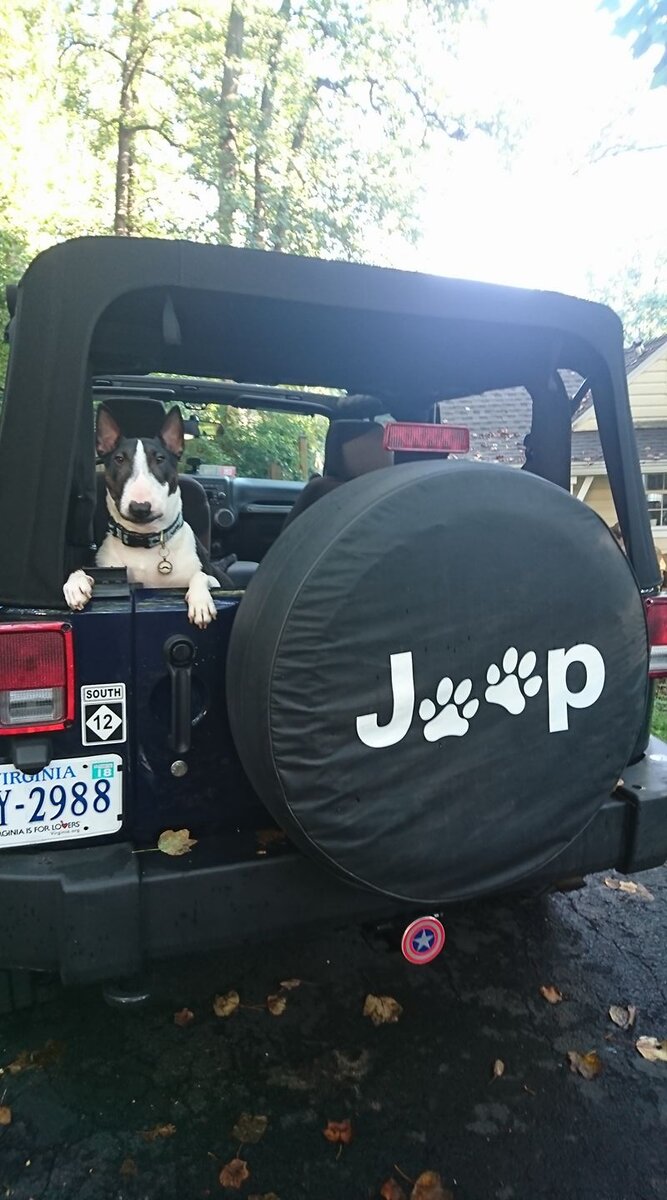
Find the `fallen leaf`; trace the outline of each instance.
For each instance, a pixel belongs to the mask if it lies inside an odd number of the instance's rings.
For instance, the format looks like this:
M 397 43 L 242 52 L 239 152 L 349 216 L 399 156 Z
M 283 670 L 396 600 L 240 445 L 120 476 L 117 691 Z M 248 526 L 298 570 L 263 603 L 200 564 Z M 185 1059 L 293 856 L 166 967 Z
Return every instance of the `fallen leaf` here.
M 544 985 L 539 989 L 542 996 L 547 1002 L 553 1005 L 562 1002 L 564 998 L 563 995 L 558 988 L 553 985 Z
M 216 995 L 214 999 L 213 1008 L 215 1015 L 219 1017 L 229 1017 L 238 1009 L 240 1002 L 240 997 L 237 991 L 233 990 L 223 995 Z
M 169 856 L 180 856 L 189 853 L 193 846 L 197 844 L 197 839 L 190 838 L 190 831 L 187 829 L 173 830 L 169 829 L 161 833 L 157 843 L 157 849 L 165 854 Z
M 370 1018 L 374 1025 L 378 1026 L 388 1023 L 396 1023 L 402 1015 L 403 1008 L 395 999 L 389 996 L 377 996 L 369 993 L 364 1001 L 363 1015 Z
M 238 1158 L 234 1158 L 222 1168 L 219 1177 L 219 1182 L 223 1187 L 239 1189 L 245 1180 L 250 1177 L 250 1172 L 245 1161 Z
M 399 1183 L 391 1176 L 382 1186 L 380 1190 L 380 1195 L 383 1200 L 407 1200 L 406 1193 Z
M 138 1168 L 135 1161 L 132 1157 L 128 1157 L 123 1160 L 119 1169 L 119 1174 L 125 1179 L 136 1177 L 138 1174 Z
M 266 1004 L 269 1012 L 274 1016 L 281 1016 L 285 1011 L 287 1003 L 287 998 L 278 994 L 267 996 Z
M 176 1132 L 176 1126 L 170 1123 L 156 1125 L 153 1129 L 142 1131 L 141 1135 L 145 1141 L 152 1142 L 173 1136 Z
M 642 883 L 634 883 L 631 881 L 621 881 L 621 890 L 634 894 L 640 895 L 638 896 L 649 901 L 653 901 L 655 897 Z
M 29 1069 L 34 1065 L 31 1060 L 30 1052 L 26 1051 L 20 1051 L 18 1057 L 1 1070 L 0 1074 L 8 1073 L 12 1075 L 18 1074 L 25 1070 Z
M 279 1200 L 279 1197 L 273 1192 L 262 1194 L 253 1194 L 248 1196 L 248 1200 Z
M 609 1016 L 613 1023 L 622 1029 L 626 1030 L 632 1027 L 635 1022 L 637 1011 L 636 1006 L 627 1006 L 627 1007 L 612 1005 L 609 1009 Z
M 238 1119 L 232 1130 L 232 1135 L 237 1142 L 248 1144 L 254 1144 L 260 1141 L 266 1131 L 268 1124 L 268 1118 L 263 1115 L 258 1115 L 254 1116 L 248 1113 L 243 1112 Z
M 567 1055 L 572 1072 L 580 1074 L 584 1079 L 591 1080 L 601 1073 L 602 1067 L 602 1063 L 596 1051 L 592 1050 L 583 1055 L 575 1051 L 569 1051 Z
M 59 1060 L 64 1052 L 64 1044 L 50 1038 L 42 1048 L 32 1051 L 21 1051 L 17 1058 L 0 1072 L 1 1075 L 5 1071 L 12 1075 L 18 1074 L 25 1070 L 39 1068 L 45 1068 Z
M 436 1172 L 426 1171 L 421 1174 L 417 1179 L 411 1193 L 410 1200 L 455 1200 L 450 1190 L 443 1187 L 440 1175 Z
M 331 1144 L 342 1144 L 346 1145 L 350 1143 L 352 1139 L 352 1126 L 349 1118 L 339 1122 L 329 1120 L 326 1127 L 323 1131 L 323 1135 Z
M 257 830 L 256 835 L 259 849 L 266 850 L 268 846 L 285 842 L 286 836 L 285 831 L 275 828 Z
M 605 885 L 611 889 L 615 890 L 619 890 L 625 893 L 637 895 L 644 899 L 652 901 L 654 898 L 653 894 L 641 883 L 624 879 L 619 880 L 611 877 L 606 877 L 604 881 Z
M 651 1062 L 667 1062 L 667 1039 L 660 1040 L 654 1037 L 643 1036 L 638 1039 L 636 1043 L 636 1048 L 643 1058 Z
M 187 1027 L 194 1019 L 194 1013 L 186 1007 L 174 1014 L 174 1024 L 180 1027 Z
M 302 981 L 299 979 L 289 979 L 280 982 L 280 987 L 285 990 L 292 990 L 298 988 L 301 984 Z
M 493 1079 L 501 1077 L 504 1073 L 505 1069 L 505 1064 L 502 1060 L 498 1059 L 493 1063 L 492 1074 Z
M 7 1126 L 11 1124 L 12 1120 L 12 1111 L 10 1107 L 2 1105 L 0 1105 L 0 1126 Z

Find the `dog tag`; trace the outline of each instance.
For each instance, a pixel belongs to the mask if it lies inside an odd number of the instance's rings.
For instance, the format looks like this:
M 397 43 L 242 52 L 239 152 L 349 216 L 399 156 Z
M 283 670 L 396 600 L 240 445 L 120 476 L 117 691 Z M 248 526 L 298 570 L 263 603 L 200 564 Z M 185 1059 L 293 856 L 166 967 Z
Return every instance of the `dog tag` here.
M 168 559 L 162 559 L 158 564 L 157 570 L 163 575 L 167 575 L 171 573 L 173 569 L 172 564 Z

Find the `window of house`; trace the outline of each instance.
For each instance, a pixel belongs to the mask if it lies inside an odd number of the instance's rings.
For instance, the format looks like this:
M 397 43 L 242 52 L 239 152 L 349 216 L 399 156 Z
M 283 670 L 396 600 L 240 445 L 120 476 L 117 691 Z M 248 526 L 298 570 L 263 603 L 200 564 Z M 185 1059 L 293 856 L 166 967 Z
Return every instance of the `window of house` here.
M 667 526 L 667 473 L 652 473 L 644 476 L 644 484 L 646 491 L 650 521 L 653 526 Z

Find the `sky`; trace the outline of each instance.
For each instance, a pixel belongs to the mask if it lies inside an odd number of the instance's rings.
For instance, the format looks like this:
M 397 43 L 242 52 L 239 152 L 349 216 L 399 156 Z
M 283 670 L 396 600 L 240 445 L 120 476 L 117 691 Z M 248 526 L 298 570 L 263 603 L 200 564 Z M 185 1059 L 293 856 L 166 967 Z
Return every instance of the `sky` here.
M 394 264 L 422 271 L 588 295 L 591 277 L 602 282 L 630 265 L 641 265 L 648 286 L 655 284 L 657 256 L 667 257 L 667 88 L 649 90 L 653 55 L 634 61 L 629 43 L 612 34 L 613 17 L 599 10 L 599 0 L 489 0 L 486 27 L 472 26 L 464 41 L 454 90 L 480 106 L 499 104 L 521 131 L 514 153 L 504 157 L 492 140 L 479 132 L 456 149 L 456 170 L 438 171 L 437 155 L 428 166 L 422 214 L 423 241 L 416 250 L 401 252 L 405 260 Z M 621 154 L 588 166 L 589 153 L 604 126 L 610 127 L 609 143 L 664 145 L 663 149 Z

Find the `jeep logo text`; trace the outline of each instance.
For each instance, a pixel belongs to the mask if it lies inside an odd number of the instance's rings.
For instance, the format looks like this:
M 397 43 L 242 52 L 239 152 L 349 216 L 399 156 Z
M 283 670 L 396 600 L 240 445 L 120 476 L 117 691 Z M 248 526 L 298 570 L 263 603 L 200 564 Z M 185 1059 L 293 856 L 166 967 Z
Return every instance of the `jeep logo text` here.
M 568 731 L 570 710 L 590 708 L 601 696 L 605 681 L 605 664 L 600 651 L 590 644 L 580 643 L 568 649 L 555 648 L 547 652 L 546 687 L 548 702 L 548 728 L 550 733 Z M 356 718 L 357 736 L 366 746 L 376 749 L 396 745 L 406 737 L 413 723 L 417 702 L 412 651 L 390 655 L 389 663 L 392 700 L 391 718 L 382 725 L 377 712 Z M 457 683 L 445 675 L 438 685 L 434 699 L 426 698 L 421 701 L 417 711 L 423 723 L 423 736 L 428 742 L 451 736 L 465 736 L 480 708 L 480 698 L 474 695 L 474 682 L 466 677 Z M 537 671 L 537 654 L 530 649 L 520 657 L 516 647 L 508 647 L 500 666 L 494 661 L 487 670 L 483 702 L 502 708 L 512 716 L 519 716 L 542 688 L 543 678 Z M 576 664 L 583 669 L 583 684 L 575 690 L 568 683 L 568 671 Z

